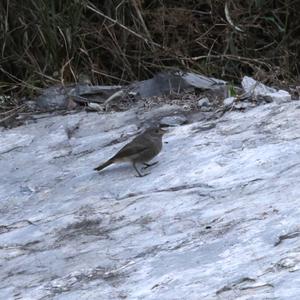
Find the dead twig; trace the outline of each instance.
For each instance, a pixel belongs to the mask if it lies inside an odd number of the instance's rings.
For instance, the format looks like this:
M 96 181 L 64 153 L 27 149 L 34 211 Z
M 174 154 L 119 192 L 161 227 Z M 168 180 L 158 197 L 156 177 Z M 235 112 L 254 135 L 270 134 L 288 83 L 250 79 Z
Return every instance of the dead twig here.
M 127 27 L 116 20 L 106 15 L 92 5 L 87 5 L 86 7 L 90 10 L 108 20 L 114 24 L 116 24 L 122 28 L 123 29 L 132 34 L 138 38 L 143 40 L 146 43 L 160 48 L 163 49 L 165 48 L 161 45 L 146 38 L 140 34 Z

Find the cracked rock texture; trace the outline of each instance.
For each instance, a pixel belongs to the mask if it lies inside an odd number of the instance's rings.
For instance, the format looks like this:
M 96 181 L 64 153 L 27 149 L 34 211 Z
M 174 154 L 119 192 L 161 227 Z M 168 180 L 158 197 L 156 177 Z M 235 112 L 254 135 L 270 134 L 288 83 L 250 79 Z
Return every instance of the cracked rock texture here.
M 215 121 L 202 121 L 171 128 L 164 138 L 164 149 L 157 158 L 159 164 L 151 168 L 151 175 L 138 179 L 130 165 L 113 165 L 99 174 L 93 171 L 94 167 L 112 155 L 134 136 L 138 129 L 135 112 L 104 114 L 81 113 L 63 116 L 46 116 L 29 125 L 0 132 L 0 299 L 53 299 L 58 300 L 97 299 L 190 299 L 252 299 L 300 299 L 300 106 L 296 101 L 279 105 L 275 103 L 257 107 L 244 113 L 231 111 Z

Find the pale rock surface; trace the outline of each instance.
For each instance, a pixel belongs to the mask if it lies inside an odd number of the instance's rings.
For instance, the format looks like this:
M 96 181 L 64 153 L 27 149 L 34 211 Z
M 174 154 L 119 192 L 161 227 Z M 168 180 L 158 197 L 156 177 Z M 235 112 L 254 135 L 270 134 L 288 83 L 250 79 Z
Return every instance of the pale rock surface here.
M 129 165 L 114 165 L 98 174 L 92 168 L 107 159 L 132 138 L 138 129 L 132 112 L 104 114 L 84 113 L 62 116 L 40 118 L 36 123 L 1 132 L 0 163 L 0 299 L 53 299 L 57 300 L 98 299 L 196 300 L 201 299 L 251 300 L 260 299 L 300 299 L 300 106 L 296 101 L 279 105 L 275 103 L 259 106 L 244 113 L 236 111 L 227 112 L 221 119 L 208 122 L 200 122 L 171 128 L 165 137 L 164 149 L 157 158 L 159 164 L 151 168 L 151 175 L 138 179 Z
M 227 107 L 231 107 L 233 105 L 234 101 L 236 101 L 237 98 L 235 97 L 227 97 L 229 98 L 225 98 L 223 102 L 224 106 Z
M 202 98 L 198 101 L 198 107 L 209 107 L 211 105 L 209 99 L 206 97 Z
M 175 115 L 173 116 L 167 116 L 163 117 L 160 121 L 160 125 L 165 126 L 169 126 L 173 127 L 174 126 L 178 126 L 187 123 L 187 118 L 183 115 Z
M 253 92 L 254 96 L 261 96 L 270 97 L 275 102 L 279 104 L 279 103 L 291 101 L 291 96 L 287 91 L 283 90 L 277 90 L 274 88 L 269 87 L 257 81 L 250 77 L 246 76 L 244 76 L 244 77 L 241 84 L 245 92 L 252 94 Z

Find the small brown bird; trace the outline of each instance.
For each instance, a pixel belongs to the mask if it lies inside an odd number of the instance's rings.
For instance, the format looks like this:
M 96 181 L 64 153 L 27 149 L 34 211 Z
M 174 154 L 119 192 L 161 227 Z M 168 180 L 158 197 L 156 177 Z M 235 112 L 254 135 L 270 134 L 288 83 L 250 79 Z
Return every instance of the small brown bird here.
M 128 161 L 132 162 L 134 168 L 140 177 L 150 174 L 141 174 L 136 165 L 137 163 L 141 163 L 145 165 L 144 169 L 145 169 L 156 164 L 157 162 L 150 164 L 146 163 L 149 161 L 157 155 L 158 155 L 162 148 L 162 136 L 167 132 L 160 128 L 148 128 L 144 132 L 136 137 L 130 142 L 118 151 L 114 156 L 104 163 L 100 165 L 93 170 L 99 171 L 114 163 Z

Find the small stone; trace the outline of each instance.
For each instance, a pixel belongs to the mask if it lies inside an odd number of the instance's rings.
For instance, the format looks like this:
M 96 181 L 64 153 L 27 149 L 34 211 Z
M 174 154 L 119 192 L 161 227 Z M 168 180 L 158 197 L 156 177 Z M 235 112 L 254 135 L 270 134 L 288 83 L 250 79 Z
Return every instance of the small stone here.
M 206 96 L 205 98 L 201 98 L 198 102 L 198 107 L 202 108 L 203 107 L 208 107 L 210 106 L 210 102 L 208 98 Z
M 254 80 L 253 78 L 245 76 L 242 81 L 242 86 L 246 93 L 250 93 L 257 97 L 258 96 L 269 96 L 272 100 L 273 101 L 278 104 L 291 101 L 291 97 L 290 93 L 284 90 L 277 90 L 274 88 L 269 87 L 259 82 Z
M 259 82 L 252 78 L 247 76 L 244 76 L 242 81 L 241 84 L 243 88 L 246 93 L 254 93 L 254 95 L 265 95 L 267 94 L 276 92 L 276 89 L 269 87 L 260 82 Z
M 32 111 L 36 109 L 37 105 L 36 101 L 35 101 L 29 100 L 31 101 L 27 101 L 23 104 L 25 104 L 26 108 Z
M 232 105 L 236 99 L 235 97 L 230 97 L 225 99 L 224 99 L 223 103 L 225 107 L 229 107 L 232 106 Z
M 256 101 L 259 103 L 269 103 L 273 102 L 273 100 L 271 96 L 267 95 L 259 95 L 256 97 Z
M 187 123 L 187 118 L 185 116 L 181 115 L 175 115 L 173 116 L 169 116 L 163 117 L 160 121 L 160 125 L 165 126 L 178 126 Z
M 203 112 L 207 112 L 211 111 L 211 107 L 204 107 L 206 106 L 202 107 L 199 109 Z
M 246 101 L 247 102 L 239 102 L 234 104 L 234 108 L 237 109 L 242 109 L 244 110 L 248 108 L 254 106 L 250 104 L 252 103 L 250 103 Z
M 36 102 L 38 108 L 42 110 L 48 110 L 65 109 L 67 108 L 69 101 L 68 96 L 63 86 L 53 86 L 51 87 L 43 90 L 42 94 L 41 95 L 37 97 Z
M 279 104 L 282 103 L 291 101 L 291 96 L 288 92 L 283 90 L 280 90 L 274 93 L 270 94 L 269 95 L 275 103 Z

